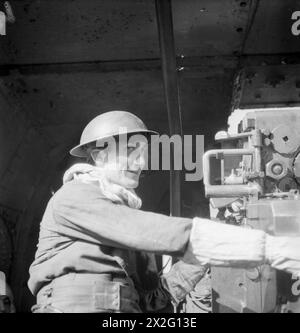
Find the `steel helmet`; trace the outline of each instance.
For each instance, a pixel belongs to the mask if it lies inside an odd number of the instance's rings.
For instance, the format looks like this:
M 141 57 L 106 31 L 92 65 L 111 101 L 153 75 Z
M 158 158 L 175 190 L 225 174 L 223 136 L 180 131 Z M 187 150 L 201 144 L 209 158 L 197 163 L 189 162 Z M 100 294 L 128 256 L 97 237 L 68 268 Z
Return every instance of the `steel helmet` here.
M 123 111 L 109 111 L 98 116 L 91 120 L 88 124 L 84 129 L 81 136 L 80 140 L 80 144 L 70 150 L 70 154 L 77 157 L 87 157 L 87 153 L 85 147 L 88 144 L 94 142 L 114 136 L 118 136 L 122 134 L 136 134 L 140 133 L 149 135 L 150 134 L 157 134 L 157 132 L 148 129 L 140 118 L 129 112 Z

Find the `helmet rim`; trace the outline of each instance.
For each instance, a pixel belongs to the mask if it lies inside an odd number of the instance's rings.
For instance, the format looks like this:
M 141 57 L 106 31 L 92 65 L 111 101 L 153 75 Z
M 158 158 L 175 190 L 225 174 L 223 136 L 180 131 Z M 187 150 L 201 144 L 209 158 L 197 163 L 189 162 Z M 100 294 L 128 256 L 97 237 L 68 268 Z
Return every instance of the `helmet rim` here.
M 148 136 L 154 135 L 158 135 L 158 132 L 151 130 L 145 130 L 139 129 L 137 130 L 132 130 L 127 132 L 121 133 L 117 132 L 110 135 L 102 136 L 98 137 L 98 138 L 81 143 L 74 147 L 69 151 L 70 155 L 71 155 L 75 157 L 85 158 L 89 156 L 88 155 L 85 148 L 84 147 L 88 144 L 102 140 L 104 141 L 105 140 L 111 137 L 118 136 L 125 134 L 137 134 L 142 133 L 140 134 L 145 134 Z
M 70 155 L 78 157 L 88 157 L 86 150 L 84 148 L 87 144 L 107 139 L 111 137 L 119 136 L 125 134 L 136 134 L 140 133 L 146 135 L 154 134 L 158 134 L 157 132 L 152 130 L 148 130 L 146 126 L 140 118 L 131 112 L 118 110 L 114 110 L 112 111 L 104 112 L 94 118 L 86 125 L 81 134 L 80 143 L 70 150 Z

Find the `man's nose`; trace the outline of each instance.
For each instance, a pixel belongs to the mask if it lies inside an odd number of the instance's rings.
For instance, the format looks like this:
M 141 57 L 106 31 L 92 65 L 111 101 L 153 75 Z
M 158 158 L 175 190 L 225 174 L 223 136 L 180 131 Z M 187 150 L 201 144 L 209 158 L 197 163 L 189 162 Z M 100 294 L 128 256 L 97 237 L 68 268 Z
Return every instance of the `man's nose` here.
M 132 161 L 131 162 L 128 166 L 130 170 L 136 172 L 141 171 L 144 167 L 144 162 L 139 158 L 137 158 Z
M 143 170 L 145 166 L 145 156 L 142 154 L 140 154 L 137 160 L 137 162 L 139 166 L 140 169 Z
M 135 170 L 141 169 L 139 170 L 141 170 L 145 168 L 146 163 L 146 159 L 144 150 L 138 150 L 140 151 L 136 151 L 130 156 L 131 158 L 131 168 Z

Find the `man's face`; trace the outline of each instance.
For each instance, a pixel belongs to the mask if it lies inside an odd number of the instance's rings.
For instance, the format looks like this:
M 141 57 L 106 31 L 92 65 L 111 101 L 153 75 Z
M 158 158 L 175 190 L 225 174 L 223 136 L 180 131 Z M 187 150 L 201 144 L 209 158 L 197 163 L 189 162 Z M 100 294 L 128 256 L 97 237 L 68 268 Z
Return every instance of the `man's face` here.
M 96 165 L 102 168 L 105 172 L 107 178 L 113 183 L 118 184 L 126 188 L 134 188 L 138 187 L 140 175 L 145 166 L 147 155 L 147 150 L 148 146 L 147 139 L 142 135 L 134 135 L 125 141 L 120 139 L 113 150 L 111 146 L 99 152 L 95 161 Z

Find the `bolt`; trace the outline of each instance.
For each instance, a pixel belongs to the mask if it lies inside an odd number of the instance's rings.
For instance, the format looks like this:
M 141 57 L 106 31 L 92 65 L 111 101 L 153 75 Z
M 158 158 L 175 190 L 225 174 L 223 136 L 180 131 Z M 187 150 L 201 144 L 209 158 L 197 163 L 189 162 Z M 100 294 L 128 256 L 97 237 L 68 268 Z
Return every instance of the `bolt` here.
M 283 172 L 283 168 L 282 165 L 278 164 L 274 164 L 272 168 L 272 170 L 273 174 L 278 175 L 279 175 Z
M 266 137 L 270 136 L 271 133 L 269 129 L 262 129 L 262 133 L 266 136 L 268 136 Z
M 250 269 L 246 271 L 246 275 L 250 280 L 254 281 L 259 279 L 261 274 L 260 273 L 259 269 L 255 268 L 254 269 Z
M 265 146 L 269 146 L 271 144 L 271 140 L 269 138 L 265 138 L 264 141 Z

